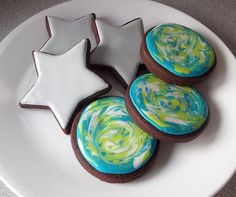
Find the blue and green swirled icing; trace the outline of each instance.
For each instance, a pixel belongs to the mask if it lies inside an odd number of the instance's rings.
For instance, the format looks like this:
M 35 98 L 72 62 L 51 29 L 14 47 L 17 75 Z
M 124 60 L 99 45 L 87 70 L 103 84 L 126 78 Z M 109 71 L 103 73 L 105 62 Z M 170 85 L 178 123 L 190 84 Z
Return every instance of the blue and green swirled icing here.
M 144 132 L 133 122 L 126 109 L 123 97 L 104 97 L 89 104 L 83 111 L 77 126 L 77 139 L 78 145 L 83 156 L 97 171 L 110 174 L 124 174 L 132 172 L 141 167 L 150 159 L 154 151 L 157 141 L 152 137 Z
M 143 118 L 156 128 L 161 131 L 167 134 L 176 135 L 182 135 L 190 133 L 197 130 L 203 125 L 207 118 L 208 114 L 208 107 L 206 102 L 199 92 L 195 88 L 178 86 L 176 85 L 168 84 L 158 78 L 154 74 L 148 73 L 150 74 L 145 74 L 136 79 L 132 84 L 130 88 L 129 96 L 135 108 Z
M 184 26 L 176 24 L 164 24 L 156 27 L 149 31 L 146 37 L 146 45 L 147 49 L 154 60 L 159 64 L 172 73 L 178 76 L 183 77 L 195 77 L 200 76 L 209 70 L 213 65 L 215 61 L 215 56 L 214 52 L 212 48 L 208 43 L 201 35 L 194 31 Z

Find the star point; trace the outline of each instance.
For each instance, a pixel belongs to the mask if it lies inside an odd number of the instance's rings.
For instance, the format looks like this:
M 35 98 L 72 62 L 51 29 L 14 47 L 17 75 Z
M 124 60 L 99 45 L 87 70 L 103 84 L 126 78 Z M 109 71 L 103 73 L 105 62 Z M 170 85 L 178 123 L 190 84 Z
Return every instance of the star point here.
M 87 68 L 87 56 L 89 52 L 89 48 L 88 46 L 89 40 L 82 40 L 81 42 L 62 55 L 52 55 L 40 52 L 34 52 L 35 63 L 38 74 L 38 78 L 36 82 L 27 94 L 23 98 L 19 104 L 23 107 L 50 108 L 63 130 L 67 128 L 72 115 L 79 104 L 89 97 L 89 98 L 97 96 L 107 92 L 110 90 L 110 85 L 94 73 Z
M 95 14 L 91 13 L 91 14 L 86 15 L 79 18 L 75 20 L 69 20 L 53 16 L 47 16 L 46 18 L 46 22 L 49 32 L 50 37 L 48 40 L 40 50 L 42 52 L 53 54 L 57 54 L 56 55 L 65 53 L 67 51 L 84 39 L 89 39 L 91 44 L 91 51 L 96 47 L 97 43 L 95 31 L 95 18 L 96 18 Z

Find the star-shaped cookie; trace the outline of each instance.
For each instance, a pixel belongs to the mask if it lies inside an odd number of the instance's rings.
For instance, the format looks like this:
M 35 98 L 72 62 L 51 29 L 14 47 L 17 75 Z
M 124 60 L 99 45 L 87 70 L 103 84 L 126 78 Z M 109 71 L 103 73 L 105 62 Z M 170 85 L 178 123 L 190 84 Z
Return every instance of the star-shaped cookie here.
M 142 20 L 143 19 L 139 18 L 131 21 L 127 23 L 120 27 L 113 26 L 103 22 L 102 20 L 97 19 L 95 20 L 97 27 L 100 42 L 91 55 L 91 67 L 95 69 L 99 69 L 105 66 L 109 69 L 112 70 L 124 87 L 127 87 L 130 83 L 135 77 L 137 73 L 138 67 L 142 62 L 140 55 L 140 47 L 144 34 L 144 30 Z
M 80 108 L 83 102 L 93 99 L 107 92 L 111 89 L 110 85 L 94 73 L 87 68 L 87 57 L 89 53 L 89 40 L 87 39 L 82 41 L 67 52 L 61 55 L 54 55 L 38 52 L 33 52 L 36 68 L 38 74 L 38 78 L 36 82 L 27 94 L 23 98 L 20 103 L 21 108 L 22 107 L 50 108 L 64 132 L 68 134 L 70 130 L 69 130 L 72 119 L 75 115 L 76 111 Z
M 47 16 L 46 19 L 46 23 L 47 27 L 50 37 L 48 40 L 40 50 L 42 52 L 48 53 L 51 54 L 63 54 L 84 39 L 89 39 L 91 44 L 91 52 L 97 45 L 98 39 L 96 39 L 97 29 L 96 31 L 95 18 L 96 18 L 95 14 L 89 14 L 77 19 L 73 21 L 60 18 L 52 16 Z

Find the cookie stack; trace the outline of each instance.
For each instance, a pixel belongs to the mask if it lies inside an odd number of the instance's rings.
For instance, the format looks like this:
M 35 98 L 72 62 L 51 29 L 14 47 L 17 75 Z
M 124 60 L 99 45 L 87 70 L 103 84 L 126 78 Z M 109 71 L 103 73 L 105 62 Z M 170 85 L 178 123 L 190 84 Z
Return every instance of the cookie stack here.
M 141 17 L 135 19 L 119 27 L 107 23 L 101 19 L 96 19 L 95 14 L 89 14 L 73 21 L 52 16 L 46 17 L 46 25 L 50 37 L 40 50 L 33 53 L 38 78 L 36 82 L 20 102 L 20 106 L 25 108 L 32 107 L 50 109 L 64 132 L 71 135 L 72 147 L 79 162 L 89 173 L 106 182 L 124 183 L 139 177 L 147 171 L 157 156 L 160 141 L 187 142 L 198 136 L 206 125 L 209 118 L 209 111 L 207 103 L 198 90 L 190 86 L 205 80 L 214 69 L 216 60 L 214 51 L 205 39 L 198 33 L 186 27 L 176 24 L 164 24 L 153 28 L 145 34 Z M 115 78 L 126 90 L 124 97 L 113 96 L 103 96 L 111 90 L 110 81 L 106 81 L 101 74 L 97 75 L 97 70 L 109 70 Z M 139 75 L 140 67 L 144 63 L 148 70 L 145 74 Z

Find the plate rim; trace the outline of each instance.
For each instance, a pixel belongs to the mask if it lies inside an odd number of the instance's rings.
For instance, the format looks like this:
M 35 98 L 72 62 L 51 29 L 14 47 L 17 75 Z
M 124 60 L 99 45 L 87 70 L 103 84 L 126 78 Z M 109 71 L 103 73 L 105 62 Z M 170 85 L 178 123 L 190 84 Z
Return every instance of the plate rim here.
M 76 1 L 80 1 L 81 2 L 85 0 L 72 0 L 64 2 L 63 2 L 47 8 L 42 10 L 39 12 L 31 16 L 18 25 L 6 35 L 0 43 L 0 53 L 5 50 L 3 49 L 8 45 L 12 38 L 13 37 L 22 29 L 23 29 L 39 18 L 42 18 L 43 14 L 48 12 L 52 12 L 52 11 L 64 6 L 64 5 L 69 4 Z M 141 1 L 147 4 L 151 3 L 154 4 L 158 4 L 166 7 L 175 11 L 183 14 L 186 15 L 191 18 L 191 20 L 197 21 L 199 23 L 211 32 L 211 34 L 215 34 L 214 35 L 228 51 L 226 52 L 229 54 L 234 58 L 236 63 L 236 57 L 230 49 L 221 38 L 208 27 L 201 22 L 185 12 L 171 6 L 158 2 L 151 0 L 128 0 L 133 3 Z M 236 164 L 235 167 L 232 173 L 228 176 L 224 178 L 220 187 L 215 189 L 214 188 L 214 193 L 211 195 L 216 195 L 230 180 L 234 175 L 236 172 Z M 21 197 L 20 191 L 18 191 L 3 177 L 1 173 L 0 174 L 0 180 L 6 185 L 8 190 L 9 190 L 18 196 Z M 106 0 L 101 0 L 104 1 L 108 1 Z M 121 0 L 124 1 L 126 0 Z

